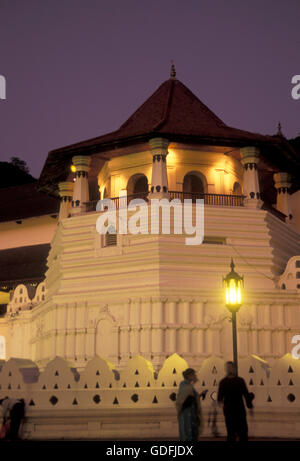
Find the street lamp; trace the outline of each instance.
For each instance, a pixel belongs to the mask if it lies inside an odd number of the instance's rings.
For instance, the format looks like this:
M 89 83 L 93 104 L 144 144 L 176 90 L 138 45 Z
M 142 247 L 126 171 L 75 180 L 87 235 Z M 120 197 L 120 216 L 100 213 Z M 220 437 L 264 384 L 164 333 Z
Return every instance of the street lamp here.
M 238 366 L 237 343 L 236 314 L 240 308 L 242 303 L 242 298 L 243 278 L 238 274 L 234 271 L 234 263 L 232 258 L 230 266 L 232 270 L 223 279 L 223 283 L 225 290 L 225 294 L 226 306 L 232 314 L 232 321 L 233 343 L 233 349 L 234 363 L 237 376 L 238 374 Z

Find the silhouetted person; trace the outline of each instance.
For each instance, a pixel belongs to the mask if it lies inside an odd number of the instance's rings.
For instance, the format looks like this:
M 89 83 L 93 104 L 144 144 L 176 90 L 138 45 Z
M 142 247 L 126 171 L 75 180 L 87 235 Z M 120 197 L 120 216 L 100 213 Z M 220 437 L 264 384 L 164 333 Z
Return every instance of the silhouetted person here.
M 202 415 L 200 401 L 200 396 L 204 400 L 207 391 L 203 391 L 200 395 L 193 386 L 198 380 L 195 370 L 191 368 L 187 368 L 183 373 L 184 380 L 180 384 L 176 401 L 176 405 L 179 427 L 179 437 L 181 441 L 197 441 L 202 423 Z
M 25 414 L 25 403 L 23 399 L 12 399 L 7 397 L 2 400 L 1 405 L 2 403 L 2 408 L 3 422 L 5 423 L 9 422 L 9 430 L 6 436 L 6 438 L 10 440 L 14 440 L 18 439 L 18 437 L 20 426 Z
M 248 408 L 253 408 L 252 401 L 254 398 L 254 393 L 249 393 L 245 382 L 243 378 L 237 376 L 235 372 L 235 367 L 233 362 L 226 362 L 225 367 L 226 373 L 226 377 L 221 380 L 219 384 L 218 397 L 218 402 L 223 404 L 223 409 L 227 431 L 227 441 L 231 443 L 236 441 L 237 435 L 241 442 L 248 442 L 248 428 L 245 407 L 243 397 Z

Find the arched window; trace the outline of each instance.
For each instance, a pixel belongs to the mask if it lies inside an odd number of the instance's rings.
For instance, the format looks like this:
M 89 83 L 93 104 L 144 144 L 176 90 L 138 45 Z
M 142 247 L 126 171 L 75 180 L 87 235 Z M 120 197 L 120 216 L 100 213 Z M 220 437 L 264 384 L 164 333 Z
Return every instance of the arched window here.
M 194 200 L 198 198 L 199 199 L 203 198 L 203 196 L 205 192 L 205 188 L 203 179 L 201 178 L 201 174 L 197 172 L 190 172 L 185 175 L 183 182 L 183 188 L 184 198 L 191 198 Z
M 237 182 L 235 182 L 233 186 L 233 195 L 242 195 L 242 190 L 241 185 Z
M 0 336 L 0 358 L 1 360 L 5 360 L 6 358 L 6 341 L 4 336 Z
M 134 174 L 136 175 L 131 176 L 127 184 L 127 194 L 130 198 L 130 196 L 134 196 L 134 198 L 141 198 L 145 200 L 147 198 L 148 192 L 148 182 L 147 177 L 143 174 Z

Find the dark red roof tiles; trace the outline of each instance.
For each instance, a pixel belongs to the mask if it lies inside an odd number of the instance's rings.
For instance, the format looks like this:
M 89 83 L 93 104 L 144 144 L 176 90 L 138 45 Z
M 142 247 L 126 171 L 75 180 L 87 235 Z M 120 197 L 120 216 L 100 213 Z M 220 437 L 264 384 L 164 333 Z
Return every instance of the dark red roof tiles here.
M 21 283 L 27 283 L 31 281 L 39 282 L 44 279 L 44 276 L 47 268 L 46 264 L 50 246 L 50 244 L 39 244 L 41 245 L 36 245 L 0 250 L 0 285 L 8 285 L 10 289 Z
M 161 85 L 133 114 L 119 129 L 113 132 L 58 149 L 49 153 L 39 180 L 39 188 L 52 192 L 57 183 L 66 179 L 71 161 L 73 155 L 88 155 L 102 152 L 104 158 L 111 158 L 112 154 L 108 152 L 113 149 L 148 141 L 151 136 L 164 136 L 172 142 L 203 143 L 211 145 L 235 146 L 240 147 L 250 145 L 266 146 L 264 154 L 270 159 L 273 155 L 271 151 L 274 148 L 279 154 L 280 161 L 285 162 L 286 158 L 298 164 L 298 159 L 293 158 L 296 154 L 290 151 L 291 147 L 283 144 L 282 137 L 276 136 L 267 136 L 229 127 L 204 104 L 182 83 L 178 79 L 170 78 Z M 282 155 L 281 150 L 286 150 L 287 154 Z
M 27 218 L 45 215 L 57 214 L 59 210 L 59 198 L 52 197 L 44 193 L 37 190 L 37 181 L 30 183 L 1 189 L 0 198 L 0 222 L 21 220 Z

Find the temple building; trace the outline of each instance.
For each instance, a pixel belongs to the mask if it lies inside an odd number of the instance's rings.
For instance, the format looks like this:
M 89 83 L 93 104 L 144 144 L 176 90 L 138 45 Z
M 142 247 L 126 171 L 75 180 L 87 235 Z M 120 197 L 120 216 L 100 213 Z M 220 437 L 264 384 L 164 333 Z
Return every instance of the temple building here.
M 224 360 L 232 360 L 232 333 L 229 313 L 225 306 L 222 278 L 228 272 L 232 257 L 238 272 L 245 277 L 242 306 L 238 314 L 238 352 L 241 373 L 254 390 L 258 407 L 254 431 L 257 435 L 282 434 L 281 420 L 286 422 L 286 433 L 295 414 L 286 411 L 286 405 L 300 406 L 300 368 L 290 354 L 294 346 L 293 337 L 300 333 L 300 157 L 295 145 L 284 138 L 279 125 L 277 134 L 268 136 L 233 128 L 225 124 L 178 79 L 173 66 L 169 77 L 117 131 L 52 151 L 48 155 L 39 180 L 28 179 L 17 185 L 0 189 L 0 395 L 26 396 L 29 417 L 26 427 L 28 437 L 54 436 L 52 417 L 59 415 L 62 429 L 56 421 L 57 436 L 133 436 L 138 420 L 145 433 L 173 436 L 177 426 L 174 404 L 175 393 L 183 368 L 194 366 L 201 376 L 200 385 L 213 391 L 223 373 Z M 170 206 L 170 232 L 164 232 L 159 222 L 157 233 L 148 231 L 154 219 L 149 206 L 153 199 L 180 202 L 189 199 L 194 210 L 199 199 L 204 203 L 204 235 L 202 244 L 186 245 L 186 228 L 181 233 L 175 232 L 175 212 Z M 149 220 L 140 233 L 123 233 L 119 219 L 109 233 L 102 235 L 97 231 L 97 221 L 107 210 L 98 200 L 111 199 L 119 218 L 136 198 L 144 200 L 143 214 Z M 131 408 L 134 424 L 130 430 L 128 417 L 122 419 L 122 408 Z M 101 425 L 91 409 L 103 407 Z M 274 405 L 281 416 L 274 419 Z
M 223 358 L 231 358 L 231 332 L 223 297 L 222 276 L 228 272 L 231 257 L 245 280 L 244 302 L 239 314 L 239 353 L 242 357 L 252 353 L 271 361 L 291 351 L 291 338 L 300 332 L 300 168 L 299 155 L 279 130 L 275 136 L 267 136 L 229 127 L 204 105 L 176 76 L 173 66 L 169 79 L 158 88 L 117 131 L 50 152 L 38 182 L 2 189 L 0 257 L 2 304 L 7 304 L 6 312 L 0 319 L 0 329 L 3 359 L 16 358 L 30 359 L 42 368 L 56 356 L 63 357 L 80 370 L 94 356 L 99 355 L 120 368 L 138 353 L 158 367 L 175 351 L 192 365 L 196 365 L 213 354 Z M 95 209 L 99 199 L 112 198 L 119 211 L 120 197 L 126 190 L 128 204 L 133 198 L 204 199 L 204 239 L 201 245 L 185 245 L 185 235 L 141 233 L 134 235 L 120 233 L 101 235 L 96 231 L 96 222 L 101 212 Z

